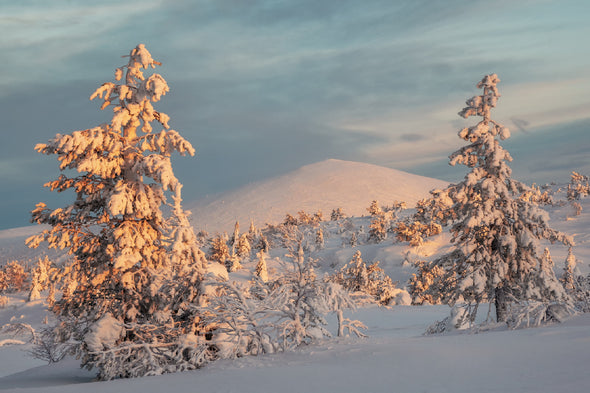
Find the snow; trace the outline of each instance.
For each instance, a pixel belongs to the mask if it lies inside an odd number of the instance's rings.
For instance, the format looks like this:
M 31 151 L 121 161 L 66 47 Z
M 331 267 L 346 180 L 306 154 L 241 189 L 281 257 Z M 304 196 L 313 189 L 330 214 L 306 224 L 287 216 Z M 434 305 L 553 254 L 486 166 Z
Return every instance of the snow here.
M 476 392 L 585 392 L 590 381 L 587 369 L 590 359 L 588 344 L 590 337 L 590 314 L 585 314 L 571 319 L 560 325 L 514 331 L 503 330 L 472 334 L 462 332 L 441 336 L 422 336 L 422 332 L 433 321 L 449 314 L 448 306 L 399 306 L 392 309 L 374 307 L 359 309 L 352 317 L 363 320 L 369 328 L 367 339 L 344 339 L 334 340 L 293 352 L 215 362 L 200 370 L 161 376 L 103 382 L 92 382 L 93 374 L 78 368 L 76 361 L 69 360 L 57 364 L 38 366 L 38 362 L 31 361 L 29 366 L 21 364 L 21 371 L 11 366 L 11 373 L 0 378 L 0 392 L 81 392 L 94 393 L 111 392 L 144 393 L 168 391 L 173 387 L 173 391 L 234 392 L 280 392 L 284 393 L 315 392 Z M 1 348 L 0 361 L 3 366 L 11 363 L 15 352 Z
M 254 183 L 224 194 L 190 203 L 185 203 L 185 207 L 192 212 L 191 221 L 197 230 L 205 230 L 212 234 L 230 230 L 237 219 L 244 226 L 252 220 L 258 228 L 267 223 L 275 224 L 283 221 L 287 212 L 293 215 L 302 210 L 311 215 L 321 209 L 325 219 L 329 219 L 332 209 L 342 208 L 346 216 L 360 216 L 368 214 L 367 209 L 373 200 L 377 200 L 380 204 L 390 205 L 395 201 L 405 201 L 409 207 L 414 205 L 417 200 L 427 197 L 430 190 L 436 188 L 445 188 L 449 184 L 439 180 L 411 174 L 401 171 L 370 164 L 332 159 L 305 166 L 297 170 L 272 179 Z
M 390 308 L 370 306 L 361 308 L 353 313 L 345 312 L 346 317 L 360 320 L 368 327 L 366 339 L 340 338 L 323 341 L 318 346 L 307 346 L 293 352 L 217 361 L 198 370 L 160 376 L 93 383 L 94 373 L 79 368 L 79 361 L 72 359 L 49 365 L 28 355 L 29 344 L 19 345 L 7 343 L 0 347 L 0 392 L 77 392 L 98 393 L 107 392 L 146 393 L 167 391 L 182 392 L 278 392 L 284 393 L 315 392 L 329 393 L 352 392 L 450 392 L 454 393 L 529 392 L 586 392 L 590 383 L 590 375 L 587 370 L 590 359 L 590 314 L 576 315 L 563 323 L 537 328 L 517 330 L 497 329 L 473 334 L 463 330 L 441 335 L 423 336 L 428 326 L 450 315 L 448 306 L 394 306 Z M 377 245 L 362 244 L 356 248 L 340 247 L 341 239 L 334 236 L 325 238 L 325 248 L 318 253 L 322 267 L 333 265 L 339 267 L 347 263 L 358 248 L 365 262 L 381 261 L 380 265 L 394 281 L 406 282 L 413 270 L 403 257 L 411 259 L 426 257 L 430 260 L 449 250 L 449 233 L 443 232 L 412 251 L 403 243 L 393 244 L 390 238 Z M 579 201 L 584 210 L 576 217 L 570 204 L 548 208 L 552 227 L 574 236 L 577 245 L 572 249 L 582 274 L 590 272 L 590 197 Z M 0 326 L 12 322 L 28 323 L 39 330 L 47 313 L 43 301 L 25 302 L 26 294 L 9 295 L 9 304 L 0 310 Z M 21 260 L 18 253 L 26 250 L 22 245 L 23 239 L 40 229 L 34 227 L 0 231 L 1 263 L 9 257 Z M 550 248 L 556 272 L 561 273 L 567 256 L 567 248 L 542 244 Z M 29 341 L 27 336 L 13 337 L 0 333 L 0 340 Z M 351 221 L 357 228 L 370 222 L 370 217 L 356 218 Z M 210 274 L 223 274 L 222 265 L 211 264 Z M 277 265 L 272 255 L 267 260 L 270 275 Z M 293 214 L 302 209 L 290 202 L 285 204 Z M 395 198 L 379 198 L 380 203 L 388 204 Z M 336 315 L 330 315 L 331 329 L 335 328 Z M 246 268 L 254 268 L 257 261 L 254 257 Z M 481 313 L 484 318 L 488 305 L 481 305 Z M 424 188 L 428 188 L 431 180 L 423 178 Z M 320 189 L 317 194 L 327 196 L 329 191 Z M 233 229 L 233 220 L 222 229 Z M 370 204 L 370 200 L 360 206 L 365 210 Z M 269 189 L 269 197 L 279 197 Z M 233 274 L 248 274 L 244 269 Z M 250 220 L 240 220 L 244 226 Z

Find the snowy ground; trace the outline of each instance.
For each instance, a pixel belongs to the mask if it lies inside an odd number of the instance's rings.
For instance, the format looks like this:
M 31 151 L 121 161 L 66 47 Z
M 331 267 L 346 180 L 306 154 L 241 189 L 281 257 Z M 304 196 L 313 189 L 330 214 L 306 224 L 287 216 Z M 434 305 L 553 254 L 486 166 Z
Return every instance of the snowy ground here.
M 257 393 L 272 392 L 292 393 L 299 392 L 441 392 L 457 393 L 466 392 L 586 392 L 590 383 L 590 375 L 587 371 L 590 360 L 590 314 L 575 317 L 562 324 L 532 329 L 509 331 L 504 329 L 474 334 L 459 333 L 442 336 L 421 336 L 424 330 L 432 321 L 446 317 L 449 308 L 442 306 L 398 306 L 392 309 L 372 307 L 357 311 L 355 316 L 368 324 L 370 337 L 366 339 L 331 340 L 296 352 L 216 362 L 196 371 L 135 379 L 104 382 L 92 382 L 93 374 L 79 368 L 75 359 L 52 365 L 42 365 L 39 361 L 28 358 L 19 346 L 5 346 L 0 349 L 1 378 L 0 387 L 1 392 L 143 392 L 184 391 Z M 15 310 L 26 320 L 43 313 L 41 307 L 21 304 Z M 3 309 L 0 314 L 4 318 L 10 309 Z
M 69 359 L 58 364 L 48 365 L 27 355 L 28 344 L 11 344 L 12 337 L 0 335 L 0 392 L 142 392 L 240 392 L 272 393 L 393 392 L 481 393 L 492 392 L 588 392 L 590 384 L 590 314 L 578 315 L 560 324 L 537 328 L 510 331 L 504 328 L 472 334 L 464 332 L 435 336 L 422 336 L 425 329 L 436 320 L 441 320 L 450 313 L 447 306 L 396 306 L 390 309 L 372 306 L 357 310 L 354 317 L 368 325 L 367 339 L 334 339 L 295 352 L 215 362 L 200 370 L 154 377 L 93 383 L 93 373 L 79 368 L 77 360 Z M 590 252 L 590 197 L 581 201 L 583 208 L 581 216 L 575 216 L 570 205 L 550 208 L 551 223 L 555 228 L 575 236 L 576 246 L 573 251 L 580 262 L 578 266 L 585 275 L 589 272 Z M 392 278 L 403 283 L 411 273 L 410 268 L 402 263 L 407 244 L 395 244 L 389 239 L 379 245 L 360 245 L 366 263 L 380 259 L 381 265 Z M 39 329 L 47 313 L 42 301 L 24 302 L 25 295 L 13 296 L 6 308 L 0 308 L 0 325 L 17 322 L 28 323 Z M 326 249 L 318 253 L 324 268 L 331 265 L 340 266 L 348 261 L 354 250 L 341 245 L 343 239 L 332 234 L 326 241 Z M 22 242 L 32 229 L 0 231 L 0 249 L 6 260 L 21 255 Z M 447 246 L 448 233 L 432 240 L 419 253 L 430 258 Z M 550 247 L 559 275 L 568 249 L 564 247 Z M 368 222 L 369 218 L 357 218 L 352 221 L 357 227 Z M 26 342 L 26 336 L 15 338 Z M 485 317 L 485 307 L 479 315 Z

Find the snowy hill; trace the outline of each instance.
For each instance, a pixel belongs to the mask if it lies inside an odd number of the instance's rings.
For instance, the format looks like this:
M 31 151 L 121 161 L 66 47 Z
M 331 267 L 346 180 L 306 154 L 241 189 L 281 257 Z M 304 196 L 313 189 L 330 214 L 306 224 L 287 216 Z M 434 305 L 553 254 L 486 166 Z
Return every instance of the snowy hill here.
M 257 227 L 269 223 L 274 224 L 282 221 L 287 213 L 294 214 L 301 210 L 311 214 L 321 210 L 326 219 L 334 208 L 342 208 L 347 216 L 358 216 L 365 215 L 372 200 L 378 200 L 381 204 L 388 205 L 397 200 L 406 202 L 408 207 L 412 207 L 416 201 L 427 196 L 431 189 L 445 187 L 447 183 L 442 181 L 370 164 L 332 159 L 305 166 L 297 170 L 275 178 L 251 184 L 230 192 L 207 199 L 185 204 L 185 208 L 193 212 L 192 221 L 197 230 L 203 229 L 212 233 L 232 230 L 236 220 L 246 227 L 252 219 Z

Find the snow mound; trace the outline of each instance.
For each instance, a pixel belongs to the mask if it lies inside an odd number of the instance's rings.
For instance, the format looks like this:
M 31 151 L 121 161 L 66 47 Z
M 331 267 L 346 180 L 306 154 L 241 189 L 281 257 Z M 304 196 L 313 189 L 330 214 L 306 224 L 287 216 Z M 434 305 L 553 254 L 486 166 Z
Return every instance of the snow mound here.
M 243 225 L 248 225 L 251 219 L 257 227 L 268 223 L 275 224 L 282 221 L 287 213 L 295 215 L 299 211 L 303 210 L 308 213 L 314 213 L 321 210 L 327 220 L 333 208 L 342 208 L 347 216 L 359 216 L 364 215 L 372 200 L 377 200 L 384 205 L 390 205 L 394 200 L 405 201 L 410 208 L 418 200 L 427 196 L 430 189 L 446 187 L 447 182 L 370 164 L 331 159 L 302 167 L 287 174 L 267 180 L 254 183 L 220 195 L 186 204 L 185 208 L 192 211 L 192 221 L 196 230 L 205 230 L 211 233 L 231 230 L 236 219 Z

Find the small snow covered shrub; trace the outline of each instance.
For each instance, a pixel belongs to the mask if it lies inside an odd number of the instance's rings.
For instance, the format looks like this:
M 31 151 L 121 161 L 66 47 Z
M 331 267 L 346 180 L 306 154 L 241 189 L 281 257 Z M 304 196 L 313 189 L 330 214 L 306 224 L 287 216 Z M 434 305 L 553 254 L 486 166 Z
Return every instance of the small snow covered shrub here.
M 455 330 L 464 330 L 473 328 L 474 319 L 477 312 L 478 305 L 464 304 L 457 304 L 451 308 L 450 315 L 441 321 L 437 321 L 428 327 L 424 334 L 426 335 L 437 334 L 448 332 Z
M 578 262 L 577 258 L 574 255 L 571 247 L 570 246 L 562 274 L 559 280 L 565 289 L 566 293 L 570 296 L 577 310 L 581 312 L 590 312 L 590 276 L 583 276 L 577 266 Z
M 384 214 L 377 214 L 372 216 L 373 217 L 369 226 L 368 242 L 375 243 L 379 243 L 387 238 L 387 231 L 389 223 L 387 219 Z
M 255 280 L 250 287 L 240 287 L 237 283 L 221 282 L 212 282 L 207 284 L 215 287 L 215 296 L 211 296 L 206 306 L 200 308 L 198 312 L 202 317 L 200 322 L 202 330 L 210 332 L 211 337 L 210 343 L 215 349 L 215 356 L 221 358 L 232 358 L 250 355 L 259 355 L 265 353 L 275 353 L 279 348 L 274 321 L 268 318 L 269 311 L 266 307 L 265 301 L 270 289 L 260 280 Z
M 52 265 L 52 263 L 46 255 L 43 259 L 39 259 L 36 265 L 31 272 L 31 282 L 29 294 L 28 299 L 30 301 L 36 300 L 41 298 L 41 292 L 49 288 L 50 284 L 50 278 L 55 269 Z
M 335 302 L 334 297 L 345 296 L 343 292 L 329 290 L 329 284 L 317 279 L 314 267 L 315 261 L 305 255 L 302 244 L 304 236 L 298 236 L 289 245 L 287 257 L 290 261 L 290 267 L 272 285 L 273 290 L 268 295 L 266 301 L 267 307 L 278 312 L 279 317 L 275 324 L 278 330 L 278 338 L 280 347 L 284 350 L 295 348 L 303 344 L 308 344 L 324 337 L 332 336 L 325 327 L 327 323 L 325 319 L 326 314 L 335 310 L 335 305 L 341 306 L 342 302 Z M 352 302 L 345 304 L 351 306 Z
M 210 282 L 206 285 L 215 287 L 214 295 L 209 298 L 207 304 L 197 307 L 201 320 L 201 330 L 209 332 L 216 357 L 229 358 L 290 350 L 330 336 L 325 318 L 328 313 L 336 312 L 338 320 L 338 335 L 351 334 L 364 336 L 361 330 L 365 327 L 361 322 L 343 317 L 343 309 L 354 309 L 355 305 L 346 290 L 336 283 L 318 279 L 314 269 L 314 260 L 306 256 L 302 246 L 303 238 L 301 232 L 295 231 L 297 237 L 291 238 L 287 264 L 281 275 L 267 282 L 258 277 L 247 285 L 224 282 Z
M 220 263 L 225 265 L 226 261 L 230 258 L 230 255 L 228 243 L 228 239 L 225 236 L 217 234 L 214 238 L 211 239 L 210 244 L 209 259 Z
M 331 221 L 337 221 L 346 218 L 346 216 L 342 208 L 335 208 L 337 209 L 333 209 L 330 216 Z
M 344 266 L 336 273 L 330 277 L 330 280 L 341 285 L 346 290 L 355 294 L 358 301 L 363 302 L 363 299 L 367 299 L 365 295 L 369 295 L 369 299 L 383 305 L 390 305 L 400 291 L 392 281 L 390 277 L 385 274 L 384 270 L 379 267 L 379 261 L 367 266 L 362 259 L 361 252 L 357 250 L 349 263 Z
M 422 245 L 425 238 L 442 233 L 442 229 L 441 225 L 433 222 L 426 224 L 416 221 L 412 222 L 412 223 L 400 221 L 394 226 L 393 231 L 399 241 L 406 241 L 410 243 L 410 246 L 415 247 Z
M 9 298 L 3 295 L 0 295 L 0 308 L 4 308 L 8 305 L 9 301 Z
M 3 266 L 0 270 L 0 292 L 19 292 L 27 289 L 28 285 L 28 275 L 23 266 L 17 261 L 12 261 Z
M 586 197 L 590 194 L 590 185 L 588 176 L 582 175 L 576 172 L 572 172 L 570 182 L 567 189 L 567 200 L 574 201 Z
M 514 329 L 536 327 L 550 323 L 557 323 L 561 322 L 571 315 L 575 314 L 575 310 L 570 304 L 563 302 L 553 302 L 528 300 L 512 303 L 508 312 L 507 324 L 509 328 Z

